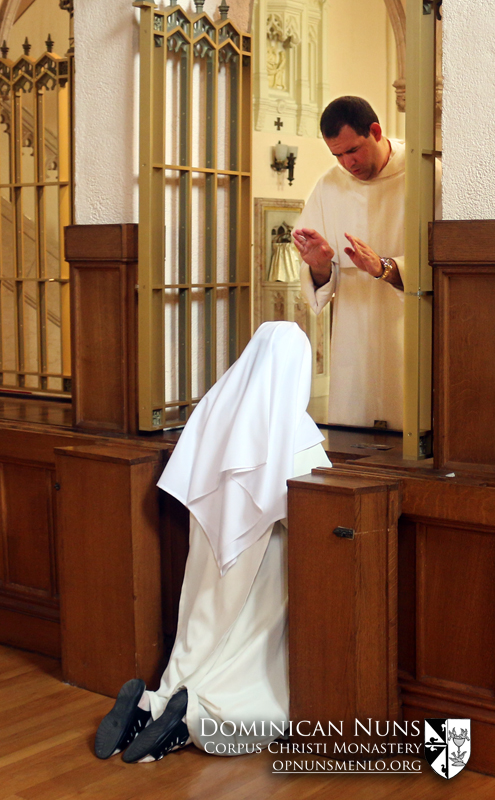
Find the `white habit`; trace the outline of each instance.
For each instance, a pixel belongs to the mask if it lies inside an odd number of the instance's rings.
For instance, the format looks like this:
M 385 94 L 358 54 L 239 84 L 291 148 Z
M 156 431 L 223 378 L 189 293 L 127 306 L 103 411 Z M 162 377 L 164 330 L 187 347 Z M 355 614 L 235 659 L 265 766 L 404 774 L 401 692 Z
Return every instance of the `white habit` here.
M 203 399 L 194 412 L 158 485 L 180 498 L 190 510 L 190 547 L 181 595 L 177 635 L 171 657 L 157 692 L 149 692 L 153 719 L 159 717 L 171 696 L 182 687 L 188 688 L 187 724 L 193 744 L 216 755 L 234 755 L 269 745 L 288 724 L 288 694 L 286 636 L 286 534 L 282 521 L 286 514 L 286 479 L 310 471 L 312 467 L 330 464 L 320 443 L 322 436 L 305 411 L 309 397 L 311 374 L 311 357 L 308 339 L 294 322 L 262 324 L 238 361 Z
M 304 294 L 317 315 L 335 293 L 332 325 L 330 371 L 329 423 L 372 427 L 375 420 L 386 420 L 390 429 L 402 430 L 403 404 L 403 294 L 384 281 L 376 279 L 356 267 L 343 250 L 350 245 L 343 234 L 348 233 L 361 239 L 380 256 L 394 258 L 402 272 L 404 247 L 405 144 L 391 139 L 392 151 L 389 161 L 375 179 L 361 182 L 337 163 L 320 179 L 309 199 L 297 224 L 298 228 L 312 228 L 322 235 L 335 251 L 333 272 L 330 282 L 315 290 L 308 265 L 302 263 L 301 282 Z

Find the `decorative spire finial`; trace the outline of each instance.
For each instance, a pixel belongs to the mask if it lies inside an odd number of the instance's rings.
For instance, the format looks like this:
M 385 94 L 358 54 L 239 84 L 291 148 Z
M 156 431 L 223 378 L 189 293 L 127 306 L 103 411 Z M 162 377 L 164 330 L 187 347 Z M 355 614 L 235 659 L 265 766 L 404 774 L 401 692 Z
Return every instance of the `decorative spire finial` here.
M 53 51 L 54 46 L 54 42 L 51 37 L 51 35 L 49 32 L 47 40 L 45 41 L 46 47 L 48 53 L 52 53 Z
M 222 0 L 222 2 L 219 6 L 218 9 L 220 13 L 220 16 L 222 20 L 226 20 L 228 17 L 228 13 L 230 6 L 229 7 L 225 1 L 226 0 Z
M 29 56 L 29 52 L 31 48 L 31 45 L 28 40 L 28 37 L 26 36 L 25 40 L 22 46 L 23 48 L 24 54 L 27 56 Z
M 4 38 L 1 48 L 0 46 L 0 50 L 2 54 L 2 58 L 6 59 L 8 55 L 9 49 L 7 45 L 6 41 Z

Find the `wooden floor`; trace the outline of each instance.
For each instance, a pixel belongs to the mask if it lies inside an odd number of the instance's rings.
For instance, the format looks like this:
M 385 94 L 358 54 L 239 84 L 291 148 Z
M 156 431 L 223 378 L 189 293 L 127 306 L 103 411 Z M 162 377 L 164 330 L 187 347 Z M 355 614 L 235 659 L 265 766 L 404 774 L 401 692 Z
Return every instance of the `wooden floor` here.
M 465 800 L 472 797 L 481 800 L 495 797 L 495 779 L 465 770 L 449 782 L 436 776 L 425 762 L 420 775 L 290 775 L 272 774 L 275 757 L 266 751 L 260 755 L 226 758 L 207 755 L 191 747 L 170 755 L 158 763 L 127 765 L 117 756 L 107 761 L 99 761 L 93 754 L 93 737 L 99 721 L 112 705 L 113 700 L 61 683 L 58 661 L 0 646 L 0 800 L 93 800 L 228 800 L 363 800 L 389 798 L 396 800 Z

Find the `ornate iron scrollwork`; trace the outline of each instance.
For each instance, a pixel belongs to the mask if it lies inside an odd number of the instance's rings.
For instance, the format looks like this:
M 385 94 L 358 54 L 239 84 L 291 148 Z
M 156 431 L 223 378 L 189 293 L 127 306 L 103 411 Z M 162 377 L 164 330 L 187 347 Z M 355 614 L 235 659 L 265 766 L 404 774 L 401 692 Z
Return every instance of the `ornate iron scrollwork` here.
M 203 16 L 196 21 L 193 26 L 194 38 L 197 38 L 203 34 L 206 33 L 210 38 L 213 42 L 215 39 L 215 30 L 213 26 L 209 22 L 208 18 Z
M 198 42 L 194 44 L 194 55 L 200 58 L 204 58 L 205 56 L 212 57 L 214 51 L 207 39 L 203 39 Z
M 188 42 L 178 31 L 167 39 L 167 46 L 169 51 L 178 53 L 181 49 L 187 52 Z
M 240 39 L 239 35 L 233 26 L 229 23 L 230 24 L 226 25 L 219 29 L 219 39 L 222 43 L 224 40 L 229 39 L 237 46 L 241 45 L 240 44 Z
M 32 92 L 33 84 L 33 64 L 24 58 L 21 58 L 14 67 L 13 72 L 13 81 L 15 85 L 15 90 L 21 90 L 26 93 Z
M 50 90 L 55 88 L 57 81 L 57 65 L 53 58 L 51 58 L 47 55 L 45 55 L 35 64 L 35 74 L 37 86 L 43 86 Z
M 189 21 L 182 11 L 178 10 L 168 16 L 168 21 L 167 26 L 169 31 L 175 27 L 179 27 L 189 36 L 190 30 L 190 25 Z
M 218 56 L 219 62 L 227 64 L 230 62 L 237 63 L 238 59 L 238 55 L 236 51 L 231 47 L 227 45 L 227 46 L 223 48 L 218 51 Z

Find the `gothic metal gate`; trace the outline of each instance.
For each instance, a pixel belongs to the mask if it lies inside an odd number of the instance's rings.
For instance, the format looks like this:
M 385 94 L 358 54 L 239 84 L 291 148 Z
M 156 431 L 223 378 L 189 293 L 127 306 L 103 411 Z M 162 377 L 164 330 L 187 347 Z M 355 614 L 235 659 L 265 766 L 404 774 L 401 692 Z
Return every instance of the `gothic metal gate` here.
M 204 0 L 196 0 L 196 14 L 189 15 L 177 4 L 159 12 L 149 0 L 138 0 L 133 4 L 141 10 L 140 47 L 141 68 L 140 97 L 139 330 L 139 426 L 144 431 L 185 423 L 198 400 L 239 355 L 250 336 L 251 146 L 251 37 L 239 31 L 227 18 L 228 6 L 220 5 L 220 20 L 214 23 L 202 10 Z
M 36 59 L 29 56 L 30 45 L 26 38 L 23 55 L 15 61 L 10 60 L 5 42 L 1 49 L 0 68 L 0 311 L 0 390 L 5 389 L 47 394 L 70 395 L 69 268 L 63 254 L 63 227 L 72 223 L 72 92 L 73 56 L 59 57 L 53 51 L 54 43 L 48 35 L 45 53 Z

